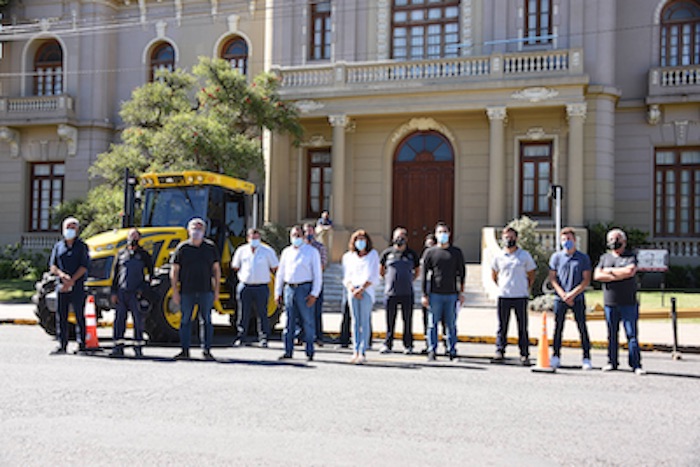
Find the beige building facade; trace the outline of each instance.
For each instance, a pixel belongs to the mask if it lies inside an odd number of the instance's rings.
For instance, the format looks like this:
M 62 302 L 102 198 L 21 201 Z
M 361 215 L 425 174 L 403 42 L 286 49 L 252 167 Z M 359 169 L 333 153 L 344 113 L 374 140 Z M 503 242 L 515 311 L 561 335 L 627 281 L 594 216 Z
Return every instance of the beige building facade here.
M 4 16 L 0 126 L 0 210 L 7 221 L 0 226 L 0 242 L 40 242 L 52 229 L 42 230 L 42 184 L 60 180 L 62 200 L 80 196 L 91 186 L 85 168 L 119 137 L 119 105 L 160 66 L 192 67 L 198 55 L 225 56 L 250 75 L 269 68 L 282 78 L 282 96 L 297 103 L 306 135 L 298 147 L 287 136 L 269 135 L 264 139 L 266 159 L 265 220 L 287 225 L 317 218 L 321 209 L 329 209 L 335 224 L 334 258 L 338 258 L 352 229 L 367 228 L 379 247 L 388 241 L 394 225 L 407 226 L 415 249 L 439 219 L 448 222 L 468 261 L 480 260 L 484 228 L 497 227 L 524 214 L 537 219 L 549 242 L 555 221 L 549 186 L 563 186 L 563 223 L 580 227 L 609 221 L 646 230 L 657 246 L 670 249 L 673 263 L 697 261 L 700 230 L 700 3 L 694 0 L 300 0 L 180 2 L 11 3 Z M 62 59 L 51 62 L 51 53 L 39 49 L 49 40 L 61 45 Z M 45 175 L 47 162 L 60 163 Z

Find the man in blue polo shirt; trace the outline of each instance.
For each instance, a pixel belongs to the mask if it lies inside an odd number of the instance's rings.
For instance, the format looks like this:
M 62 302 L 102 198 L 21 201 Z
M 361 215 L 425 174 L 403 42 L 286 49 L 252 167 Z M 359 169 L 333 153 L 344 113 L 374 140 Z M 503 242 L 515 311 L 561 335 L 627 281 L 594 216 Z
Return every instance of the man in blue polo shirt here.
M 567 227 L 560 232 L 560 239 L 562 250 L 551 255 L 549 278 L 556 292 L 554 308 L 555 316 L 555 328 L 553 346 L 553 356 L 551 360 L 552 368 L 560 367 L 560 353 L 565 316 L 568 309 L 572 309 L 580 334 L 583 353 L 582 370 L 592 370 L 590 355 L 590 342 L 586 322 L 586 309 L 584 291 L 591 281 L 592 267 L 589 256 L 576 249 L 575 232 L 573 228 Z
M 69 307 L 72 303 L 77 322 L 76 327 L 76 340 L 78 344 L 78 351 L 85 351 L 85 322 L 84 309 L 85 295 L 84 284 L 89 264 L 88 246 L 78 237 L 79 227 L 79 221 L 72 216 L 64 220 L 62 226 L 63 239 L 59 241 L 54 245 L 49 262 L 50 272 L 57 277 L 58 306 L 56 324 L 57 339 L 60 345 L 50 354 L 57 355 L 66 353 L 69 335 L 68 331 L 69 325 L 68 319 Z

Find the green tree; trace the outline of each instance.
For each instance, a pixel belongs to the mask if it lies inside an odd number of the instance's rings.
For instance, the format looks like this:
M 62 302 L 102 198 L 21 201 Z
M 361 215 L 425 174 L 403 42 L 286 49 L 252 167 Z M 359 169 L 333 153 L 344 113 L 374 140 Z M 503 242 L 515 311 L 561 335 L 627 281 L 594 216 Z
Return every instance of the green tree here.
M 534 296 L 542 295 L 542 285 L 547 278 L 549 269 L 548 265 L 550 253 L 546 251 L 542 245 L 540 238 L 536 230 L 538 223 L 526 216 L 522 216 L 521 218 L 512 220 L 508 225 L 513 228 L 518 232 L 518 246 L 530 253 L 537 267 L 537 271 L 536 278 L 531 291 Z
M 99 155 L 89 171 L 91 177 L 100 179 L 105 182 L 90 191 L 85 200 L 64 203 L 55 214 L 56 218 L 62 218 L 69 214 L 76 214 L 85 225 L 84 234 L 88 235 L 120 226 L 123 173 L 126 168 L 136 175 L 155 171 L 206 170 L 246 179 L 253 173 L 263 174 L 261 139 L 263 129 L 290 134 L 297 143 L 303 134 L 296 109 L 281 100 L 278 92 L 279 80 L 275 75 L 263 73 L 257 76 L 250 82 L 224 60 L 201 57 L 191 73 L 180 70 L 158 72 L 154 81 L 134 90 L 131 99 L 123 104 L 120 115 L 125 125 L 120 143 L 111 145 L 108 151 Z

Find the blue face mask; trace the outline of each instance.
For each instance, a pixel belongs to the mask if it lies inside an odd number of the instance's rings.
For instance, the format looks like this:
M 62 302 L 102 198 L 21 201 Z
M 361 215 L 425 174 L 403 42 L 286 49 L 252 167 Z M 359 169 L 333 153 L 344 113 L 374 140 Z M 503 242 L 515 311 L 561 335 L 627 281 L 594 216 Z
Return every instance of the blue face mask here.
M 292 237 L 291 239 L 291 243 L 293 246 L 298 248 L 299 247 L 303 244 L 303 239 L 299 237 Z
M 436 239 L 439 244 L 447 244 L 449 240 L 449 233 L 445 232 L 439 232 L 441 233 L 436 233 Z
M 77 234 L 76 230 L 72 228 L 67 228 L 63 230 L 63 235 L 66 240 L 72 240 L 76 238 Z
M 574 248 L 575 244 L 573 240 L 566 240 L 561 243 L 562 248 L 563 248 L 566 250 L 570 250 Z
M 255 248 L 260 246 L 261 242 L 261 240 L 259 239 L 251 239 L 250 241 L 250 245 Z
M 362 251 L 366 249 L 367 244 L 366 240 L 360 239 L 359 239 L 354 242 L 355 247 L 358 251 Z

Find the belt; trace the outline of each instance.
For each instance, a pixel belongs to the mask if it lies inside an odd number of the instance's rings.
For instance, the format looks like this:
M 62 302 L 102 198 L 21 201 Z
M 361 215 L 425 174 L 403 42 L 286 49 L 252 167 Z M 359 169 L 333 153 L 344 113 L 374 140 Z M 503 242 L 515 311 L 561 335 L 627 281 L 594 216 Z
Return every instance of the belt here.
M 255 284 L 250 284 L 244 283 L 243 285 L 246 287 L 258 287 L 265 286 L 269 285 L 267 283 Z
M 297 287 L 313 283 L 310 281 L 306 281 L 308 282 L 297 283 L 295 284 L 289 283 L 285 284 L 292 288 L 297 288 Z

